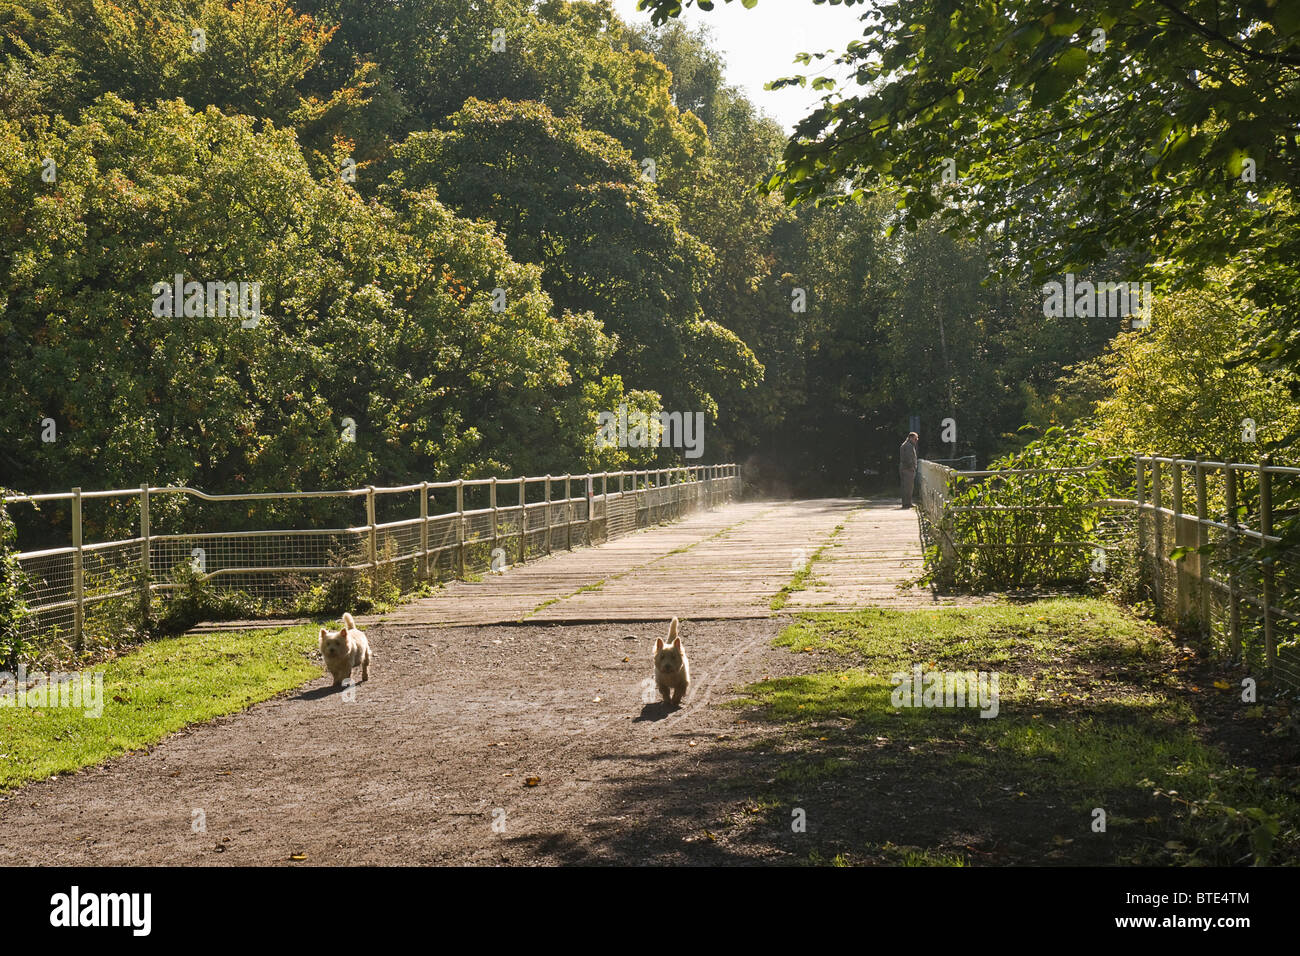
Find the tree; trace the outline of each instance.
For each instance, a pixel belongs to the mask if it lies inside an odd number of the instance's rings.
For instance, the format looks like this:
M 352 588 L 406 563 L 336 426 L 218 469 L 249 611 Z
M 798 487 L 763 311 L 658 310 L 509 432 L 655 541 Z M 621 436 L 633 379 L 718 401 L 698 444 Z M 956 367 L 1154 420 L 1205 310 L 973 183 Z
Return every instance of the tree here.
M 698 298 L 710 264 L 709 250 L 681 227 L 677 207 L 662 200 L 630 153 L 611 137 L 585 129 L 575 120 L 557 117 L 541 104 L 504 102 L 491 104 L 472 99 L 449 120 L 446 132 L 415 133 L 395 152 L 393 182 L 406 187 L 434 185 L 443 201 L 465 215 L 487 216 L 500 226 L 513 257 L 541 264 L 544 286 L 560 308 L 593 313 L 619 341 L 614 366 L 635 387 L 656 390 L 671 409 L 717 411 L 714 392 L 733 381 L 756 383 L 760 371 L 751 352 L 733 333 L 716 323 L 703 321 Z

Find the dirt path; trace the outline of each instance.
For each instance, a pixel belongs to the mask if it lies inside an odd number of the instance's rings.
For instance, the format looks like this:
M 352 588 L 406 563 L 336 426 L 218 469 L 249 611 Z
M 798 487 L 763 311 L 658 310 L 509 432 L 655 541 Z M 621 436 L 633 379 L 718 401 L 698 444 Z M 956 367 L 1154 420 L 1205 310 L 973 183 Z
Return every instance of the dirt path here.
M 279 864 L 305 853 L 305 864 L 382 864 L 548 862 L 722 862 L 725 853 L 701 835 L 723 809 L 727 794 L 715 792 L 702 768 L 751 733 L 732 710 L 717 707 L 733 686 L 795 665 L 791 654 L 770 650 L 775 621 L 684 624 L 694 681 L 686 706 L 675 713 L 642 701 L 650 645 L 660 628 L 530 626 L 372 632 L 378 663 L 352 703 L 330 691 L 324 678 L 291 695 L 170 737 L 147 754 L 130 755 L 74 775 L 29 785 L 0 803 L 0 864 Z M 205 832 L 195 832 L 196 811 L 203 811 Z
M 479 582 L 457 582 L 430 599 L 407 605 L 385 622 L 367 623 L 377 660 L 371 681 L 349 702 L 320 680 L 297 692 L 170 737 L 151 749 L 66 777 L 35 783 L 0 799 L 0 863 L 171 864 L 385 864 L 538 862 L 716 862 L 777 859 L 802 852 L 789 833 L 725 845 L 712 832 L 770 772 L 745 749 L 761 732 L 724 703 L 745 682 L 796 671 L 807 662 L 769 645 L 781 627 L 767 604 L 790 579 L 793 553 L 815 553 L 848 520 L 847 550 L 816 570 L 838 604 L 859 593 L 886 604 L 915 605 L 896 591 L 913 558 L 879 560 L 879 542 L 892 547 L 915 539 L 915 516 L 849 499 L 737 504 L 592 548 L 555 555 Z M 680 614 L 694 681 L 684 709 L 672 713 L 652 702 L 650 650 L 660 622 Z M 454 626 L 474 620 L 526 622 L 502 626 Z

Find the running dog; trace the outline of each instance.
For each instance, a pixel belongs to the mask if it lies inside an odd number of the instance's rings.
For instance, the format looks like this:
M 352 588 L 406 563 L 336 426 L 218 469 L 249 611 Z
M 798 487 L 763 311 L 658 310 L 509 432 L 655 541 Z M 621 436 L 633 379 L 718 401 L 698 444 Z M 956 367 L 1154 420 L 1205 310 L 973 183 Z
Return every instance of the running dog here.
M 665 645 L 664 638 L 656 638 L 654 654 L 655 678 L 657 687 L 666 705 L 678 706 L 688 690 L 690 680 L 688 660 L 681 643 L 678 633 L 679 621 L 673 617 L 668 634 L 669 645 Z
M 368 681 L 368 667 L 371 660 L 371 654 L 366 634 L 357 628 L 353 617 L 348 613 L 343 613 L 343 630 L 333 632 L 321 627 L 319 637 L 319 648 L 327 670 L 332 674 L 336 688 L 351 675 L 353 669 L 359 666 L 362 670 L 361 681 Z

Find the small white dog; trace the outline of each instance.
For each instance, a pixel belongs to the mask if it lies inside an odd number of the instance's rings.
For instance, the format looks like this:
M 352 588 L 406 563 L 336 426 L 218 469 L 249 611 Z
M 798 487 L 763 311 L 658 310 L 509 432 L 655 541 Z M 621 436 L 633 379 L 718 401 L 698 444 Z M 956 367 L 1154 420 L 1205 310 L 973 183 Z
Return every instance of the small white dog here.
M 334 679 L 334 686 L 338 686 L 351 675 L 353 669 L 359 666 L 362 670 L 361 681 L 368 681 L 368 667 L 371 660 L 371 654 L 366 634 L 357 628 L 354 620 L 349 613 L 343 613 L 343 630 L 333 632 L 321 627 L 319 637 L 319 648 L 326 667 Z
M 654 654 L 655 678 L 657 687 L 666 705 L 677 706 L 687 692 L 690 680 L 688 660 L 682 646 L 678 632 L 679 622 L 675 617 L 670 624 L 668 639 L 670 643 L 666 646 L 663 638 L 656 638 Z

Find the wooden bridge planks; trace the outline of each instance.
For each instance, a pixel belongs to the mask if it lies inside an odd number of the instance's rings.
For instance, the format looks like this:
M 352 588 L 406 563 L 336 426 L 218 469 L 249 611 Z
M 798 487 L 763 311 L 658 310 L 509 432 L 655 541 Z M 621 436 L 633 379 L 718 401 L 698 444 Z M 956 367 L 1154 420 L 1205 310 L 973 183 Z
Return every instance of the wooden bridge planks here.
M 667 620 L 673 616 L 694 619 L 740 619 L 772 616 L 771 600 L 793 577 L 796 567 L 830 542 L 812 568 L 805 590 L 789 593 L 783 611 L 846 610 L 864 606 L 932 606 L 938 602 L 924 589 L 899 590 L 898 585 L 915 580 L 921 574 L 921 550 L 916 514 L 886 503 L 856 499 L 819 499 L 788 501 L 746 501 L 689 516 L 679 522 L 635 532 L 594 547 L 565 551 L 472 581 L 453 581 L 433 596 L 407 604 L 378 620 L 402 626 L 449 626 L 528 622 L 629 621 Z M 832 533 L 841 523 L 844 529 L 832 540 Z

